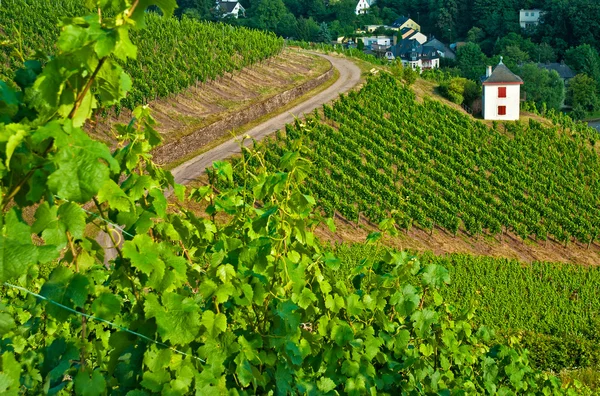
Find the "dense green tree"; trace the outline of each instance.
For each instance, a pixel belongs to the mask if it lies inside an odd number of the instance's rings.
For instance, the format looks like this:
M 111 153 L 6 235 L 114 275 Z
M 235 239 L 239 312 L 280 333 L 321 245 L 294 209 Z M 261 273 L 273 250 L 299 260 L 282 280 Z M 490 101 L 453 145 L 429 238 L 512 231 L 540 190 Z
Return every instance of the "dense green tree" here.
M 565 97 L 564 83 L 556 71 L 549 71 L 539 67 L 533 63 L 527 63 L 520 68 L 517 73 L 524 80 L 523 90 L 526 94 L 526 101 L 535 102 L 537 108 L 541 108 L 544 103 L 548 109 L 560 109 Z
M 418 72 L 416 71 L 411 67 L 404 67 L 403 70 L 402 75 L 402 79 L 407 86 L 411 86 L 417 80 L 418 76 Z
M 249 14 L 253 20 L 256 27 L 265 30 L 276 31 L 280 20 L 289 12 L 282 0 L 253 0 Z
M 539 26 L 537 35 L 540 40 L 544 39 L 554 47 L 564 50 L 570 46 L 575 46 L 583 44 L 589 44 L 598 49 L 600 48 L 600 2 L 587 0 L 547 0 L 544 4 L 543 8 L 545 12 L 543 16 L 543 23 Z
M 596 81 L 596 85 L 600 80 L 600 57 L 597 51 L 591 46 L 586 43 L 575 48 L 569 49 L 565 54 L 565 61 L 577 74 L 586 74 L 591 77 Z
M 357 17 L 355 13 L 356 1 L 352 0 L 339 0 L 330 6 L 333 12 L 335 20 L 339 23 L 341 28 L 338 34 L 343 33 L 340 35 L 346 35 L 350 33 L 354 30 L 354 27 L 357 23 Z
M 317 42 L 329 43 L 332 41 L 332 37 L 328 26 L 327 23 L 323 22 L 324 23 L 321 23 L 319 27 L 318 37 Z
M 566 103 L 570 105 L 574 108 L 581 107 L 586 112 L 595 112 L 599 107 L 599 101 L 596 88 L 596 83 L 592 78 L 585 74 L 579 74 L 569 81 L 567 90 Z
M 313 42 L 317 41 L 320 29 L 319 24 L 312 18 L 307 18 L 300 17 L 297 22 L 298 27 L 297 32 L 297 38 L 304 41 L 309 41 Z
M 555 62 L 557 58 L 556 52 L 553 47 L 546 43 L 541 43 L 537 48 L 536 52 L 532 59 L 538 62 L 544 63 L 549 62 Z
M 529 61 L 530 57 L 528 53 L 522 50 L 516 46 L 512 45 L 505 48 L 502 54 L 504 58 L 504 63 L 511 69 L 528 61 Z
M 279 35 L 285 38 L 297 38 L 298 29 L 298 25 L 296 17 L 291 13 L 288 12 L 280 19 L 277 25 L 276 32 Z
M 473 80 L 478 81 L 481 76 L 485 74 L 486 58 L 478 44 L 473 43 L 467 43 L 458 49 L 456 54 L 457 66 L 460 70 L 463 77 Z
M 484 32 L 481 28 L 477 27 L 473 27 L 468 31 L 466 40 L 469 42 L 478 43 L 485 37 L 485 33 Z

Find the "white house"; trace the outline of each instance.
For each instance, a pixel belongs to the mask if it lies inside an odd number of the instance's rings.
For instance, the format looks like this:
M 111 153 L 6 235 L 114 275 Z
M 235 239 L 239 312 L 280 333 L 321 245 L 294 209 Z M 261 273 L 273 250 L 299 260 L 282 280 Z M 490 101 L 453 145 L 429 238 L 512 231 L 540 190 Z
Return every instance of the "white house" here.
M 356 15 L 365 14 L 372 4 L 373 5 L 375 2 L 375 0 L 359 0 L 357 4 L 355 9 L 355 13 Z
M 385 36 L 371 36 L 367 37 L 358 37 L 357 40 L 362 40 L 366 48 L 371 48 L 371 46 L 375 44 L 376 45 L 389 47 L 391 45 L 392 39 L 391 37 Z
M 526 29 L 533 28 L 539 24 L 540 18 L 544 11 L 538 9 L 534 9 L 526 10 L 522 9 L 520 12 L 519 21 L 521 28 Z
M 222 13 L 222 17 L 232 16 L 237 19 L 239 15 L 245 16 L 245 10 L 243 6 L 236 0 L 226 0 L 222 1 L 218 1 L 217 6 Z
M 520 88 L 523 83 L 522 79 L 510 71 L 502 62 L 502 57 L 500 62 L 492 72 L 492 67 L 488 66 L 485 78 L 482 83 L 483 87 L 482 108 L 483 114 L 483 118 L 487 120 L 510 120 L 515 121 L 519 119 L 520 115 Z

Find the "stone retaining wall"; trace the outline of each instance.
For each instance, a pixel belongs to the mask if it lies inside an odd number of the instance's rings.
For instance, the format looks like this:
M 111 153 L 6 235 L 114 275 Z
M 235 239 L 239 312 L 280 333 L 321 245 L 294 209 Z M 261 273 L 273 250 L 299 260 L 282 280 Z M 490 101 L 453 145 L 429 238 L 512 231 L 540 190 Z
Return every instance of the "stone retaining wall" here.
M 334 69 L 331 65 L 329 70 L 320 76 L 265 100 L 251 105 L 247 108 L 237 113 L 233 114 L 178 139 L 160 146 L 153 151 L 153 161 L 162 165 L 171 163 L 188 156 L 194 153 L 207 144 L 224 136 L 230 133 L 231 129 L 238 128 L 274 111 L 279 108 L 288 104 L 324 83 L 332 77 L 334 73 Z

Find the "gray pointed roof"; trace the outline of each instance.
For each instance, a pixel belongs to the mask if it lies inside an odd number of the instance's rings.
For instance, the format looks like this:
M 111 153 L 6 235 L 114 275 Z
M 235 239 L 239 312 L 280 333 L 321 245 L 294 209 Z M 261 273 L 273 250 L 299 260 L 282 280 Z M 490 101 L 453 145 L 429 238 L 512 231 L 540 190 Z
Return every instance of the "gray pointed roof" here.
M 501 59 L 500 62 L 493 71 L 491 75 L 483 81 L 483 84 L 494 83 L 516 83 L 523 84 L 523 80 L 518 76 L 511 71 L 507 66 L 502 63 Z

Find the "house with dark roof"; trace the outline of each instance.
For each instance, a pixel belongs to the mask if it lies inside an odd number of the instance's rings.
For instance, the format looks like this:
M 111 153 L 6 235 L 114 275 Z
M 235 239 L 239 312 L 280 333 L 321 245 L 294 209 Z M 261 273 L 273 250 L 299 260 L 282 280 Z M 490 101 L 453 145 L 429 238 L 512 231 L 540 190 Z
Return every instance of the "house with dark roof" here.
M 438 52 L 434 47 L 421 44 L 416 40 L 404 39 L 395 45 L 390 47 L 384 56 L 389 60 L 400 60 L 404 67 L 411 67 L 415 69 L 419 68 L 421 71 L 427 69 L 438 68 L 440 56 Z
M 556 71 L 566 84 L 571 78 L 572 78 L 576 75 L 569 66 L 568 66 L 563 62 L 559 63 L 537 63 L 537 67 L 545 69 L 549 71 Z
M 393 22 L 390 28 L 396 30 L 400 30 L 404 28 L 411 28 L 417 30 L 415 31 L 419 31 L 421 30 L 420 25 L 415 22 L 411 19 L 407 17 L 402 16 Z
M 218 1 L 217 6 L 220 11 L 223 18 L 225 17 L 232 16 L 237 19 L 240 14 L 245 17 L 245 10 L 239 1 L 235 0 L 234 1 L 228 0 L 223 1 Z
M 439 53 L 442 58 L 452 59 L 452 60 L 456 59 L 456 55 L 455 52 L 451 50 L 448 46 L 439 40 L 433 37 L 430 40 L 425 43 L 425 45 L 434 47 Z
M 520 117 L 520 103 L 521 99 L 520 92 L 520 88 L 523 83 L 522 79 L 511 71 L 507 66 L 502 63 L 502 56 L 498 65 L 492 71 L 492 66 L 488 66 L 486 75 L 482 80 L 483 89 L 482 92 L 482 106 L 483 118 L 487 120 L 518 120 Z

